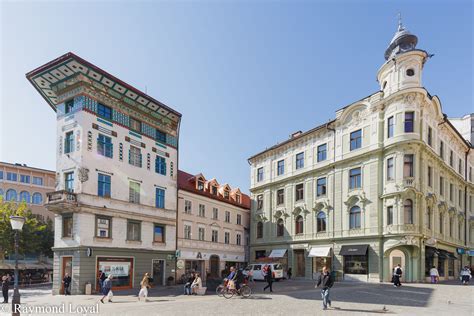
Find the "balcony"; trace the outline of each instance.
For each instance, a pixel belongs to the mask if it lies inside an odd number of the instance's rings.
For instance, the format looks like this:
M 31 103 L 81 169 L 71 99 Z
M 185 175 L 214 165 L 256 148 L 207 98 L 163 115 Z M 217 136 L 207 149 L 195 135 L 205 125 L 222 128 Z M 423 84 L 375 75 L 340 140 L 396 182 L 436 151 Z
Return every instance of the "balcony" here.
M 59 191 L 51 192 L 47 193 L 47 199 L 45 205 L 47 209 L 54 212 L 69 211 L 71 207 L 77 206 L 77 198 L 76 194 L 65 190 L 61 190 Z
M 412 177 L 408 177 L 410 178 L 405 178 L 403 179 L 403 183 L 404 187 L 415 187 L 415 179 Z

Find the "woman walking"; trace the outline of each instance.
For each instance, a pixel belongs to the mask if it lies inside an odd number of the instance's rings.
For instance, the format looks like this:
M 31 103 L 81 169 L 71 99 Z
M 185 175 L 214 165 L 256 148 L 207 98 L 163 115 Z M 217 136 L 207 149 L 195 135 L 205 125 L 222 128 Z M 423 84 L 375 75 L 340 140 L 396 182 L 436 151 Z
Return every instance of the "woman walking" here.
M 112 279 L 113 277 L 110 273 L 109 275 L 105 280 L 103 284 L 103 290 L 102 292 L 103 296 L 100 300 L 102 304 L 103 303 L 105 302 L 103 301 L 105 297 L 108 297 L 108 302 L 112 302 L 113 293 L 111 289 L 112 285 Z
M 471 277 L 471 272 L 468 266 L 465 266 L 462 270 L 460 274 L 462 283 L 464 285 L 468 285 Z
M 143 296 L 146 303 L 148 296 L 148 289 L 150 286 L 150 277 L 148 273 L 145 273 L 145 274 L 141 282 L 140 283 L 141 288 L 138 295 L 138 301 L 140 301 Z

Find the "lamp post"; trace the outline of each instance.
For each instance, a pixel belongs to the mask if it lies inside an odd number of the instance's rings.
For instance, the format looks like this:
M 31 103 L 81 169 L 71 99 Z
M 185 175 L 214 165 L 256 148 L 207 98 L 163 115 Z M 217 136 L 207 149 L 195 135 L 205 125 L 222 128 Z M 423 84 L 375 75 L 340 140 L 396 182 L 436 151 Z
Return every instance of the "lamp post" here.
M 12 315 L 21 315 L 14 306 L 19 306 L 20 302 L 20 296 L 18 282 L 19 278 L 18 263 L 18 259 L 19 237 L 19 233 L 22 229 L 23 225 L 25 221 L 25 218 L 20 216 L 10 216 L 10 221 L 12 228 L 15 232 L 15 258 L 14 285 L 14 289 L 12 301 Z

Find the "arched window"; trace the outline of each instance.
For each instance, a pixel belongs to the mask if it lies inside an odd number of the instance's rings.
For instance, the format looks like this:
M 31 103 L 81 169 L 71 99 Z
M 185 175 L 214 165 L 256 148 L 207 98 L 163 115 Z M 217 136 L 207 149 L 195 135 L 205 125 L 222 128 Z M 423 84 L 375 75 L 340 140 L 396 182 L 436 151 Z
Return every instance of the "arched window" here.
M 35 204 L 42 204 L 43 200 L 42 195 L 39 193 L 37 192 L 33 194 L 32 199 L 32 203 Z
M 432 228 L 432 221 L 431 223 L 432 215 L 431 209 L 429 206 L 427 209 L 427 218 L 426 225 L 427 223 L 427 228 L 431 230 Z
M 295 230 L 296 234 L 302 234 L 303 232 L 303 217 L 300 215 L 298 215 L 295 220 Z
M 6 200 L 9 201 L 16 201 L 17 199 L 17 193 L 14 189 L 10 189 L 6 191 Z
M 20 202 L 26 201 L 24 202 L 29 203 L 30 203 L 30 193 L 26 191 L 22 191 L 20 194 Z
M 320 211 L 317 215 L 317 232 L 322 232 L 326 231 L 326 215 L 324 212 Z
M 404 210 L 405 224 L 413 224 L 413 203 L 411 199 L 407 199 L 404 203 Z
M 257 238 L 263 238 L 263 224 L 262 222 L 258 222 L 257 225 Z
M 278 219 L 277 224 L 277 236 L 284 236 L 284 224 L 283 219 L 279 218 L 281 219 Z
M 350 225 L 350 229 L 357 229 L 361 227 L 361 210 L 359 206 L 353 206 L 350 210 L 350 219 L 349 223 Z

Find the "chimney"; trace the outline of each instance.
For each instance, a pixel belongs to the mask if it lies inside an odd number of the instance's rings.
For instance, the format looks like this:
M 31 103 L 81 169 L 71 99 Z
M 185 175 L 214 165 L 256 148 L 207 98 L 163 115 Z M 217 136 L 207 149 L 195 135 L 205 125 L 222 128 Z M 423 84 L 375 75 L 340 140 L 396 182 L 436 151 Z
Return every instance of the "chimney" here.
M 292 139 L 298 137 L 302 134 L 302 131 L 299 131 L 295 132 L 290 135 L 290 139 Z

